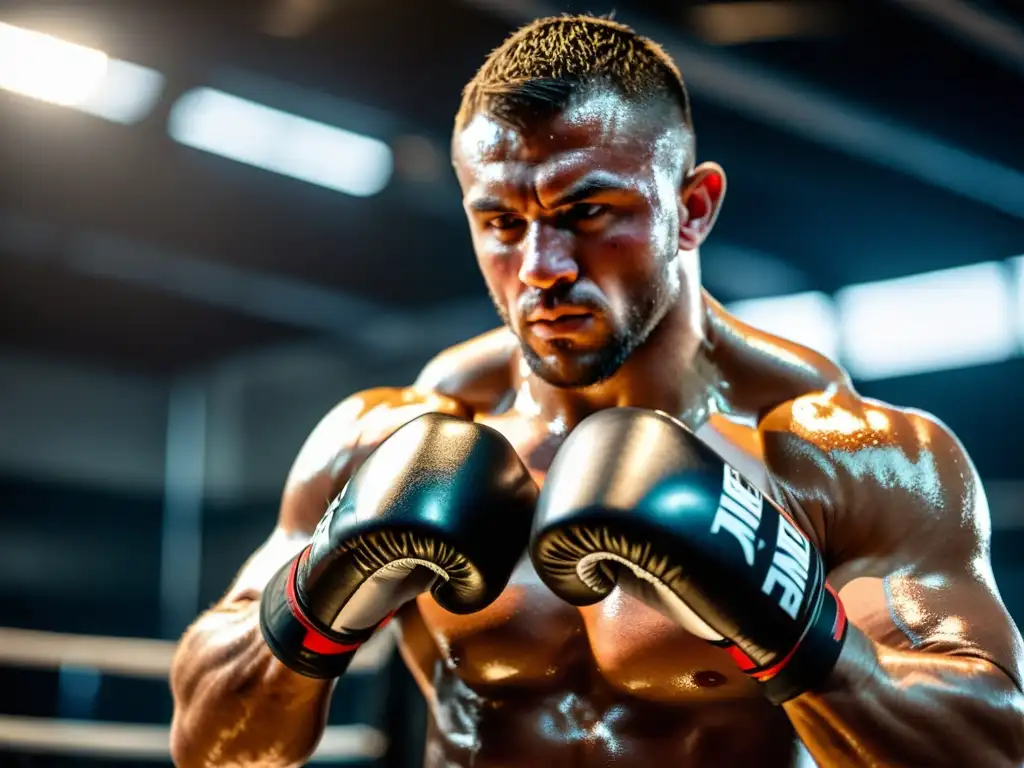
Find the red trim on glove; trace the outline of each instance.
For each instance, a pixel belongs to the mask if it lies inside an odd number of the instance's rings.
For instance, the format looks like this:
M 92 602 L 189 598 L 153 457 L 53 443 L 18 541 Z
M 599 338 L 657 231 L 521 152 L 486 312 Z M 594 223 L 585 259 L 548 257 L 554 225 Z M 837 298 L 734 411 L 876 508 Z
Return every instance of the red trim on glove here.
M 779 674 L 788 663 L 795 653 L 799 646 L 799 642 L 787 655 L 775 664 L 768 668 L 760 671 L 751 673 L 751 677 L 761 682 L 769 680 Z
M 312 652 L 323 655 L 335 655 L 353 651 L 359 648 L 362 643 L 345 644 L 335 641 L 321 633 L 305 615 L 300 606 L 297 598 L 295 585 L 298 565 L 308 557 L 309 547 L 307 546 L 300 555 L 294 559 L 286 583 L 285 595 L 287 604 L 291 613 L 307 631 L 302 644 L 304 648 Z
M 832 594 L 837 604 L 837 613 L 832 634 L 833 638 L 837 641 L 841 639 L 847 623 L 847 618 L 845 608 L 837 593 L 827 581 L 824 586 L 828 592 Z
M 724 649 L 741 671 L 748 673 L 758 665 L 748 656 L 736 645 L 730 645 Z
M 841 639 L 847 623 L 845 608 L 836 591 L 826 582 L 824 586 L 828 593 L 832 595 L 836 603 L 836 616 L 832 630 L 832 636 L 837 642 Z M 761 682 L 769 680 L 781 672 L 799 648 L 799 642 L 791 651 L 782 659 L 767 669 L 751 673 L 751 677 Z M 741 670 L 746 671 L 741 665 Z

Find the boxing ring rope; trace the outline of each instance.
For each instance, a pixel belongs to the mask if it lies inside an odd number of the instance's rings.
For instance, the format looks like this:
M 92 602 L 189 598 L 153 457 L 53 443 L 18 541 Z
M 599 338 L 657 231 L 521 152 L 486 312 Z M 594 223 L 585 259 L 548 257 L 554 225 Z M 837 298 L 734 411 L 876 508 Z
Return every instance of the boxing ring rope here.
M 0 746 L 18 749 L 27 753 L 41 753 L 103 758 L 155 760 L 170 760 L 169 741 L 169 727 L 121 723 L 98 723 L 0 715 Z M 381 758 L 387 747 L 386 737 L 377 729 L 364 725 L 328 726 L 320 744 L 309 763 Z
M 102 673 L 144 679 L 167 680 L 176 644 L 165 640 L 81 635 L 0 627 L 0 663 L 16 667 L 56 670 L 67 667 L 92 668 Z M 113 759 L 169 760 L 170 726 L 62 720 L 31 717 L 0 715 L 0 747 L 30 753 L 60 754 Z M 328 726 L 311 762 L 366 760 L 381 758 L 387 749 L 387 738 L 381 731 L 368 725 L 352 724 L 340 726 Z M 375 636 L 356 654 L 349 669 L 353 673 L 373 674 L 383 668 L 395 647 L 395 632 L 390 628 Z
M 133 677 L 167 679 L 176 643 L 164 640 L 80 635 L 0 627 L 0 663 L 15 666 L 48 669 L 58 669 L 64 666 L 90 667 L 105 673 Z M 384 631 L 373 637 L 355 656 L 349 668 L 350 672 L 372 673 L 382 669 L 393 649 L 395 637 L 392 631 Z

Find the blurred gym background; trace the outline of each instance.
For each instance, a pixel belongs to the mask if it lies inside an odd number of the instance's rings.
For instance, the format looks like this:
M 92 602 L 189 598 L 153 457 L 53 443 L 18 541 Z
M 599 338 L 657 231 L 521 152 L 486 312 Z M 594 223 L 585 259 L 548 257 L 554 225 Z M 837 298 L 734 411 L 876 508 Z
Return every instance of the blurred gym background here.
M 94 0 L 0 2 L 0 627 L 0 764 L 15 766 L 167 765 L 167 670 L 173 641 L 198 611 L 219 597 L 244 559 L 270 532 L 284 475 L 307 431 L 339 398 L 367 386 L 408 383 L 435 351 L 497 324 L 475 266 L 446 147 L 464 81 L 512 28 L 534 17 L 565 11 L 611 12 L 662 43 L 678 62 L 692 90 L 700 159 L 720 160 L 731 176 L 725 210 L 703 256 L 706 286 L 747 320 L 825 351 L 847 364 L 863 393 L 936 413 L 958 432 L 986 480 L 993 518 L 995 568 L 1006 603 L 1024 621 L 1024 463 L 1017 439 L 1024 431 L 1024 32 L 1024 9 L 1014 0 L 887 0 L 735 2 L 460 0 Z M 340 684 L 319 761 L 334 765 L 413 766 L 420 764 L 422 703 L 384 636 Z

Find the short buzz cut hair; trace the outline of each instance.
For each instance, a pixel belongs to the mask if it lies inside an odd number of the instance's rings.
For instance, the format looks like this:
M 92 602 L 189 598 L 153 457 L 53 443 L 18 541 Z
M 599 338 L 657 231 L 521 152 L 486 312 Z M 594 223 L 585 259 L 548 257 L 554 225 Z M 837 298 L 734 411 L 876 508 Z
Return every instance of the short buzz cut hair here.
M 517 30 L 489 55 L 485 62 L 465 88 L 455 122 L 455 132 L 459 132 L 478 114 L 485 113 L 520 128 L 563 111 L 575 99 L 606 88 L 639 105 L 664 105 L 676 110 L 688 134 L 692 155 L 693 130 L 689 97 L 680 71 L 669 55 L 655 42 L 638 34 L 631 28 L 608 18 L 585 15 L 565 15 L 538 19 Z

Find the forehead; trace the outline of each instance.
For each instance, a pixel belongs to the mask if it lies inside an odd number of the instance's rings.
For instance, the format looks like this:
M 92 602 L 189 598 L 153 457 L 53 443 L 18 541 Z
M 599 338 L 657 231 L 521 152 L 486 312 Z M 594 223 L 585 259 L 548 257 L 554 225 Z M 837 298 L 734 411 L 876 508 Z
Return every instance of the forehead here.
M 532 125 L 526 130 L 514 127 L 488 114 L 477 114 L 454 139 L 453 151 L 456 171 L 464 188 L 483 183 L 537 182 L 550 174 L 576 173 L 595 168 L 623 175 L 650 175 L 657 165 L 664 164 L 664 156 L 679 153 L 673 146 L 673 131 L 652 120 L 649 112 L 613 93 L 602 93 L 588 98 L 547 119 Z

